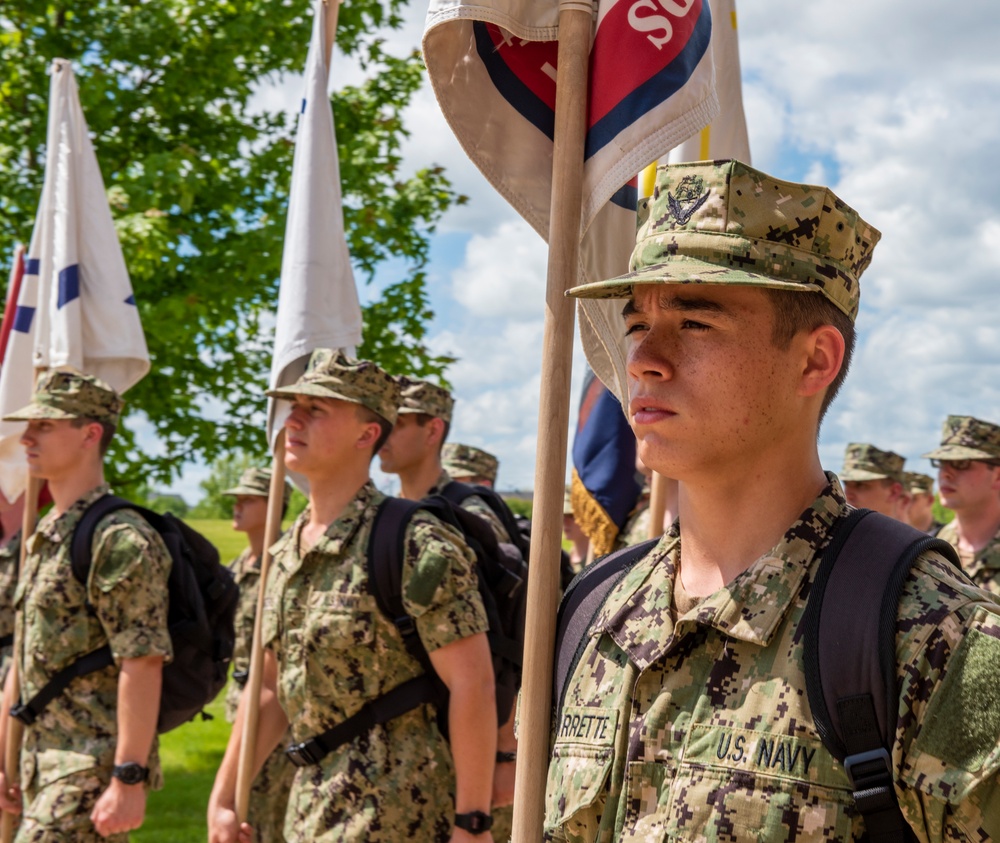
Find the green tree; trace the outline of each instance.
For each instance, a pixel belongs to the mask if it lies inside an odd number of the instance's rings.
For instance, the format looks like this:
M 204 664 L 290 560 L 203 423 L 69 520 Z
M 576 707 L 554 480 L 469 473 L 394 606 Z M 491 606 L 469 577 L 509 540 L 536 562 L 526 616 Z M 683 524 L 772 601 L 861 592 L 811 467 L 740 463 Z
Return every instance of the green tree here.
M 211 465 L 209 476 L 199 484 L 205 495 L 189 512 L 190 517 L 197 519 L 227 519 L 231 517 L 233 499 L 224 495 L 223 492 L 236 486 L 242 473 L 251 466 L 265 464 L 264 460 L 256 458 L 242 451 L 236 451 L 216 458 Z
M 28 241 L 42 184 L 50 60 L 58 56 L 72 60 L 133 283 L 153 363 L 152 373 L 128 394 L 127 421 L 109 459 L 115 485 L 127 491 L 141 483 L 168 484 L 188 459 L 215 460 L 231 450 L 263 453 L 263 395 L 271 353 L 270 317 L 276 302 L 295 126 L 283 113 L 252 113 L 248 104 L 255 89 L 286 72 L 302 72 L 312 23 L 309 0 L 159 0 L 153 4 L 136 0 L 21 0 L 0 6 L 0 258 L 8 265 L 14 243 Z M 419 55 L 389 56 L 378 33 L 400 25 L 401 0 L 353 0 L 341 7 L 337 50 L 362 64 L 365 82 L 336 91 L 334 101 L 348 238 L 358 278 L 369 286 L 388 257 L 399 270 L 395 278 L 378 277 L 379 295 L 366 310 L 363 353 L 391 370 L 441 378 L 450 358 L 432 355 L 424 344 L 429 311 L 425 274 L 431 232 L 444 210 L 463 199 L 455 194 L 440 167 L 430 166 L 411 175 L 401 173 L 402 112 L 423 80 Z M 134 432 L 143 417 L 163 445 L 154 455 L 137 449 Z

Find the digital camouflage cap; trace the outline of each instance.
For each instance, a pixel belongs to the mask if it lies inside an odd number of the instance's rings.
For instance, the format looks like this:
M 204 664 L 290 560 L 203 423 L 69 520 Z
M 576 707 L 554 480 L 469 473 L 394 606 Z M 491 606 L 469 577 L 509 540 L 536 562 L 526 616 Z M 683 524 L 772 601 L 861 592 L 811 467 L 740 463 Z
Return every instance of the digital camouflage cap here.
M 912 472 L 904 472 L 904 486 L 907 491 L 912 494 L 929 494 L 933 493 L 934 479 L 930 476 L 922 473 Z
M 827 188 L 778 180 L 736 160 L 663 165 L 657 171 L 654 194 L 639 205 L 639 228 L 627 275 L 572 288 L 570 296 L 589 298 L 629 298 L 635 284 L 704 284 L 749 286 L 804 291 L 818 291 L 854 320 L 859 307 L 859 277 L 869 264 L 880 234 Z
M 380 416 L 391 424 L 395 424 L 399 399 L 399 386 L 396 379 L 373 362 L 349 358 L 339 350 L 317 349 L 312 353 L 305 373 L 294 384 L 265 392 L 270 397 L 291 400 L 297 395 L 339 399 L 364 406 Z
M 228 496 L 257 496 L 267 498 L 270 493 L 270 485 L 272 477 L 272 471 L 266 468 L 250 467 L 245 470 L 234 487 L 223 491 L 221 494 Z M 287 504 L 291 492 L 291 488 L 287 481 L 283 485 L 283 501 Z
M 905 458 L 897 453 L 882 450 L 868 443 L 851 443 L 846 447 L 843 469 L 838 473 L 841 480 L 847 482 L 862 482 L 871 480 L 890 479 L 902 483 Z
M 123 407 L 123 401 L 116 391 L 101 379 L 80 372 L 68 367 L 45 371 L 38 379 L 31 403 L 17 411 L 4 417 L 3 421 L 25 421 L 33 419 L 68 419 L 87 418 L 117 426 Z
M 447 442 L 442 450 L 442 467 L 451 477 L 482 477 L 488 479 L 491 483 L 495 483 L 498 470 L 498 459 L 493 455 L 483 450 L 467 445 Z
M 945 460 L 993 460 L 1000 459 L 1000 425 L 967 416 L 950 415 L 943 424 L 941 446 L 935 450 L 923 455 L 925 458 Z
M 442 387 L 427 381 L 400 375 L 398 379 L 400 387 L 400 403 L 398 409 L 398 414 L 425 414 L 451 423 L 454 400 L 450 392 Z

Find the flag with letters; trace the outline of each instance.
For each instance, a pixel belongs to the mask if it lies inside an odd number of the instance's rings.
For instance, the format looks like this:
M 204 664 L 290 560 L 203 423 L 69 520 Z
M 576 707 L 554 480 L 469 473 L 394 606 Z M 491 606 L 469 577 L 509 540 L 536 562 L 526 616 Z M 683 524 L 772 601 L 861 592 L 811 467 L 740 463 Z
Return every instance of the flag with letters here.
M 44 183 L 0 376 L 0 415 L 18 410 L 31 400 L 35 370 L 68 365 L 104 380 L 122 394 L 149 372 L 150 362 L 136 302 L 111 213 L 103 181 L 79 99 L 75 76 L 69 62 L 58 58 L 52 64 Z M 0 422 L 0 487 L 8 500 L 14 500 L 27 485 L 23 450 L 18 441 L 25 423 Z
M 637 173 L 709 123 L 718 112 L 711 47 L 712 17 L 708 0 L 598 0 L 591 48 L 585 150 L 580 263 L 581 281 L 612 277 L 626 271 L 636 229 Z M 544 239 L 548 240 L 555 104 L 559 2 L 553 0 L 431 0 L 422 44 L 429 77 L 440 107 L 461 145 L 483 174 Z M 601 344 L 594 321 L 605 325 L 616 318 L 606 304 L 597 303 L 595 316 L 580 320 L 584 346 Z M 597 374 L 606 382 L 614 373 L 604 366 Z
M 353 354 L 362 337 L 362 315 L 345 233 L 336 138 L 328 86 L 329 72 L 324 41 L 326 3 L 316 0 L 312 35 L 306 62 L 305 90 L 298 122 L 283 254 L 270 382 L 272 389 L 292 383 L 304 372 L 311 352 L 317 348 L 339 348 Z M 288 413 L 288 402 L 270 400 L 268 418 L 268 438 L 271 443 Z M 304 479 L 289 475 L 302 488 Z

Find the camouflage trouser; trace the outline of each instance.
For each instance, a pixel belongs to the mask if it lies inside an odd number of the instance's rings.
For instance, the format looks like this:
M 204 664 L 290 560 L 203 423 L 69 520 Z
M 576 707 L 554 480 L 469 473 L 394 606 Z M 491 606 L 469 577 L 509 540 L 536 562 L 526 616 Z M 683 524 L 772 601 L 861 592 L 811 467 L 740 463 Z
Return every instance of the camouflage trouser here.
M 283 739 L 276 750 L 269 756 L 253 784 L 249 803 L 248 822 L 254 829 L 256 843 L 284 843 L 283 829 L 290 789 L 297 768 L 291 762 L 285 754 L 284 750 L 287 740 Z
M 101 837 L 90 822 L 90 815 L 97 800 L 108 785 L 107 772 L 96 767 L 67 774 L 47 782 L 35 778 L 25 791 L 25 811 L 14 843 L 64 843 L 69 840 L 78 843 L 126 843 L 129 835 L 123 834 Z
M 493 823 L 491 831 L 494 843 L 509 843 L 512 833 L 512 822 L 513 806 L 504 806 L 506 807 L 494 808 L 491 812 Z

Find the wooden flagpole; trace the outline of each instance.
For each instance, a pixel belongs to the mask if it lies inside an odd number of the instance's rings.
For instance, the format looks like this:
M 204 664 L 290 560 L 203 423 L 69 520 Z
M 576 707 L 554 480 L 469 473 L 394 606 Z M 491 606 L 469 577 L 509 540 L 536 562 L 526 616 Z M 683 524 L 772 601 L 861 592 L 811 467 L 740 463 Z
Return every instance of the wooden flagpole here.
M 563 1 L 560 7 L 549 248 L 542 361 L 534 505 L 528 583 L 525 640 L 532 643 L 525 647 L 513 824 L 513 843 L 536 843 L 541 838 L 548 757 L 555 622 L 559 588 L 562 512 L 568 436 L 575 305 L 564 293 L 578 282 L 589 59 L 593 27 L 593 9 L 591 3 Z
M 283 428 L 276 437 L 265 529 L 265 541 L 260 563 L 259 585 L 253 634 L 249 675 L 243 694 L 246 698 L 238 768 L 235 809 L 240 823 L 246 821 L 249 805 L 249 798 L 254 776 L 254 761 L 259 714 L 259 700 L 263 674 L 263 646 L 261 638 L 261 626 L 267 582 L 271 561 L 270 547 L 274 544 L 280 534 L 284 494 L 285 470 L 285 433 Z
M 663 533 L 663 522 L 666 510 L 668 478 L 654 471 L 651 479 L 650 516 L 649 529 L 647 538 L 651 539 L 660 537 Z

